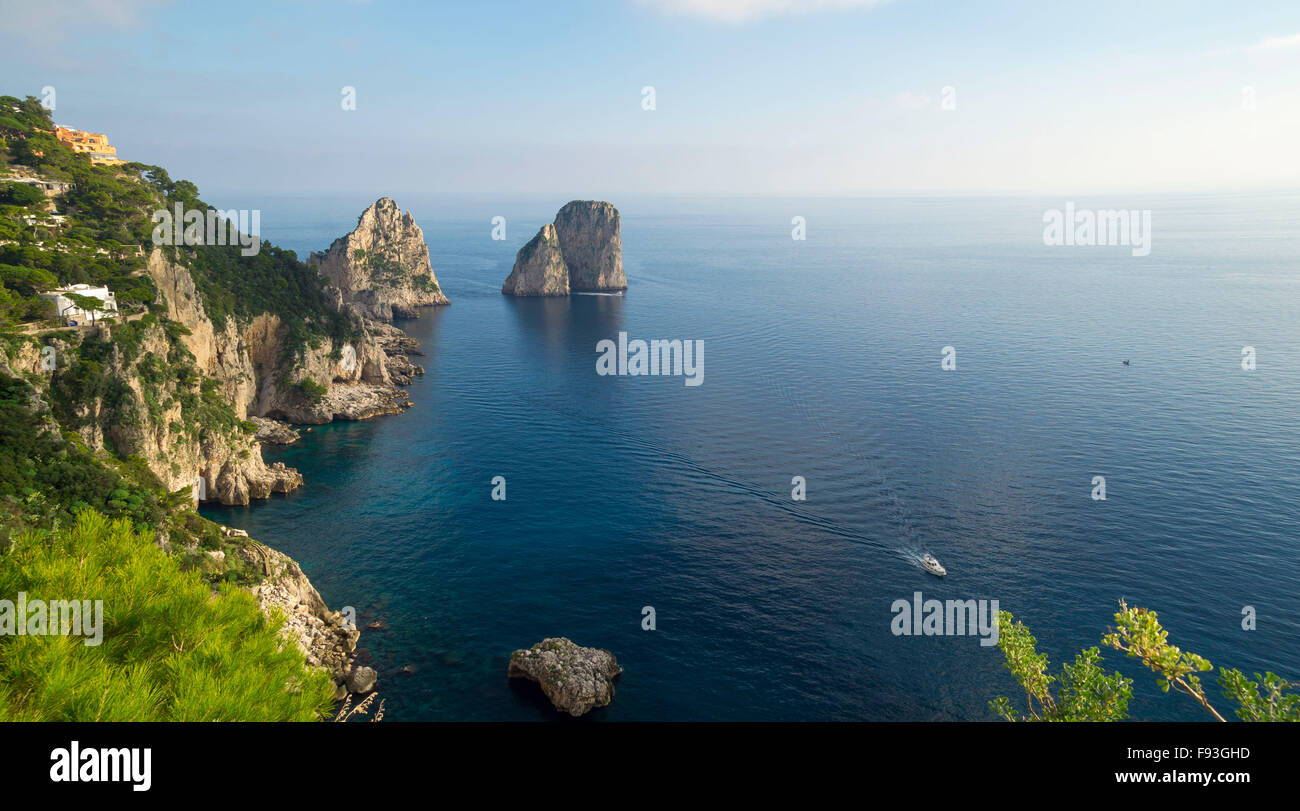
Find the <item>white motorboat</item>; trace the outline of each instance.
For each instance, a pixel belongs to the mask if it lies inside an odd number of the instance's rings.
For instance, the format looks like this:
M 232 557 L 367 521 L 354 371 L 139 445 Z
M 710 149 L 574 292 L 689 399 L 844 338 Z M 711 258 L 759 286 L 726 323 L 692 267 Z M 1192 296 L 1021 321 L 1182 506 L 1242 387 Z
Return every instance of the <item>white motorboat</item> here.
M 933 555 L 927 553 L 921 557 L 921 565 L 929 572 L 938 576 L 946 576 L 946 570 Z

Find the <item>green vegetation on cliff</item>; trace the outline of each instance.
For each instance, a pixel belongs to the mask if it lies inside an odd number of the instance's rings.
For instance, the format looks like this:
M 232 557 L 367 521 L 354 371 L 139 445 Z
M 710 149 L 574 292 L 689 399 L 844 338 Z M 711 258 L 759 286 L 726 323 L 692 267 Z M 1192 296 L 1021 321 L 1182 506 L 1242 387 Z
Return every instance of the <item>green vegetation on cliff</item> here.
M 87 635 L 0 635 L 0 721 L 306 721 L 324 717 L 332 703 L 333 683 L 323 671 L 305 668 L 301 653 L 276 635 L 279 622 L 266 620 L 250 594 L 225 584 L 216 593 L 194 572 L 186 572 L 154 545 L 150 531 L 136 531 L 126 519 L 112 521 L 90 510 L 79 512 L 73 525 L 51 531 L 28 531 L 13 538 L 0 557 L 0 595 L 24 594 L 27 600 L 102 600 L 102 638 L 98 645 L 86 645 Z
M 167 495 L 159 493 L 161 486 L 150 488 L 127 480 L 94 457 L 74 433 L 60 434 L 57 425 L 36 410 L 36 393 L 26 382 L 0 373 L 0 543 L 7 534 L 7 527 L 48 526 L 71 522 L 75 510 L 92 508 L 113 517 L 129 518 L 142 525 L 159 525 L 164 517 Z
M 0 184 L 0 244 L 0 266 L 0 330 L 8 323 L 39 320 L 51 316 L 35 293 L 54 284 L 85 283 L 108 286 L 123 308 L 141 307 L 156 302 L 157 290 L 143 270 L 146 255 L 154 249 L 154 212 L 161 210 L 207 211 L 214 208 L 200 199 L 198 187 L 186 180 L 173 180 L 163 168 L 140 163 L 93 167 L 86 156 L 74 153 L 54 137 L 51 115 L 35 98 L 0 97 L 0 165 L 45 179 L 69 183 L 69 189 L 54 199 L 68 220 L 51 233 L 23 223 L 22 216 L 44 211 L 46 196 L 33 197 L 30 185 Z M 278 316 L 286 331 L 285 352 L 297 358 L 306 346 L 329 340 L 338 345 L 360 338 L 361 327 L 353 318 L 334 309 L 327 294 L 325 278 L 290 252 L 263 241 L 256 255 L 244 256 L 240 246 L 168 246 L 168 256 L 189 268 L 210 319 L 220 329 L 228 317 L 248 319 L 265 312 Z M 21 198 L 23 205 L 4 205 L 7 195 Z
M 241 421 L 220 380 L 202 373 L 186 341 L 191 330 L 167 317 L 170 311 L 150 273 L 156 210 L 209 210 L 193 184 L 141 163 L 97 167 L 55 139 L 50 113 L 35 100 L 0 96 L 0 598 L 104 600 L 104 644 L 86 647 L 78 637 L 0 635 L 0 720 L 311 720 L 327 713 L 333 689 L 331 676 L 309 666 L 296 643 L 278 637 L 279 620 L 267 621 L 253 597 L 235 587 L 256 585 L 266 576 L 249 539 L 231 536 L 193 511 L 189 487 L 168 491 L 200 471 L 186 469 L 256 454 L 255 424 Z M 163 246 L 162 251 L 192 277 L 204 310 L 217 329 L 267 313 L 279 318 L 282 360 L 300 359 L 306 347 L 355 341 L 362 325 L 334 308 L 322 276 L 289 252 L 263 242 L 257 255 L 243 257 L 239 246 Z M 66 328 L 39 292 L 78 282 L 113 290 L 124 317 L 90 327 Z

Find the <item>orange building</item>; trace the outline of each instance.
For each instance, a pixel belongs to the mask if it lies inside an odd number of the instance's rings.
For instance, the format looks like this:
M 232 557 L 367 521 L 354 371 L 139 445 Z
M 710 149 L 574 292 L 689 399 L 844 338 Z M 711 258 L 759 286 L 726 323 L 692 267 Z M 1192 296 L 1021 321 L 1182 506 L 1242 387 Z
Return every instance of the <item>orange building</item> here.
M 116 148 L 109 144 L 106 134 L 92 133 L 61 126 L 56 126 L 55 133 L 57 139 L 71 148 L 75 152 L 89 155 L 92 165 L 119 165 L 126 162 L 117 158 Z

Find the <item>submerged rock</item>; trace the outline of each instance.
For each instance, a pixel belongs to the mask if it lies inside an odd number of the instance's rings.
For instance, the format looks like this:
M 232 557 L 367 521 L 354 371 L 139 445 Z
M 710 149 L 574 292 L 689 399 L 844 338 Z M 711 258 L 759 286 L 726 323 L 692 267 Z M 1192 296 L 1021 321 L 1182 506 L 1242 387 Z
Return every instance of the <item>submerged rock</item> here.
M 353 669 L 346 679 L 346 686 L 351 693 L 366 693 L 373 690 L 377 682 L 377 673 L 373 668 L 360 666 Z
M 613 700 L 614 690 L 612 680 L 623 672 L 613 654 L 606 650 L 579 646 L 567 638 L 548 638 L 527 649 L 512 652 L 508 673 L 509 678 L 527 678 L 537 682 L 556 709 L 579 717 L 594 708 L 608 705 Z
M 502 292 L 509 295 L 522 296 L 564 296 L 570 293 L 569 275 L 554 224 L 546 224 L 535 237 L 519 250 L 512 272 L 503 285 Z

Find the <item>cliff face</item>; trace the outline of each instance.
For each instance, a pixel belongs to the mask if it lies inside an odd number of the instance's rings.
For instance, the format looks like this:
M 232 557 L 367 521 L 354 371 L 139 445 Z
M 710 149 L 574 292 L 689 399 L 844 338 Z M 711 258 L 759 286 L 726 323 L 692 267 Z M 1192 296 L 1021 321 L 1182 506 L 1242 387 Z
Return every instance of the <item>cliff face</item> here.
M 569 272 L 562 254 L 555 226 L 548 223 L 518 252 L 513 270 L 501 289 L 504 294 L 519 296 L 564 296 L 570 293 Z
M 503 294 L 521 296 L 562 296 L 574 291 L 624 291 L 627 287 L 621 254 L 621 225 L 617 209 L 611 203 L 598 201 L 572 201 L 559 210 L 553 224 L 545 225 L 535 237 L 518 252 L 515 264 L 502 289 Z
M 308 261 L 319 269 L 341 293 L 344 303 L 362 318 L 389 322 L 395 317 L 415 317 L 419 307 L 448 304 L 449 300 L 442 291 L 432 270 L 423 234 L 410 212 L 402 213 L 394 201 L 386 197 L 378 200 L 363 212 L 354 231 L 338 239 L 324 252 L 313 252 Z
M 327 339 L 288 349 L 289 332 L 276 314 L 264 313 L 250 319 L 226 318 L 219 328 L 210 320 L 190 270 L 157 248 L 147 258 L 145 271 L 159 289 L 168 320 L 149 318 L 127 323 L 109 322 L 53 340 L 60 367 L 55 375 L 43 370 L 41 356 L 34 347 L 24 345 L 11 360 L 18 370 L 45 382 L 41 390 L 59 404 L 60 419 L 91 448 L 141 457 L 170 491 L 190 486 L 202 477 L 204 498 L 227 504 L 244 504 L 301 486 L 303 479 L 298 472 L 281 464 L 265 465 L 250 416 L 271 417 L 296 423 L 317 424 L 399 413 L 411 404 L 403 386 L 424 371 L 408 357 L 419 352 L 413 340 L 391 325 L 370 321 L 357 324 L 358 334 L 350 343 L 335 344 Z M 334 290 L 333 308 L 343 309 L 342 292 Z
M 228 320 L 220 334 L 208 316 L 189 270 L 181 264 L 170 261 L 160 249 L 154 249 L 147 258 L 146 272 L 158 288 L 167 309 L 167 317 L 183 325 L 190 333 L 180 336 L 180 341 L 194 357 L 197 368 L 220 384 L 220 393 L 234 408 L 237 416 L 242 419 L 247 416 L 249 406 L 258 396 L 255 363 L 265 361 L 264 353 L 241 351 L 239 330 L 233 320 Z
M 320 424 L 336 419 L 358 420 L 382 414 L 398 413 L 410 403 L 405 392 L 396 386 L 388 366 L 393 365 L 404 383 L 422 370 L 408 362 L 409 345 L 396 344 L 387 332 L 383 342 L 363 326 L 361 339 L 337 346 L 327 341 L 302 347 L 300 353 L 286 352 L 287 331 L 277 315 L 264 313 L 245 322 L 228 317 L 220 329 L 209 319 L 188 268 L 167 258 L 160 249 L 150 254 L 146 268 L 166 302 L 168 318 L 185 327 L 177 339 L 192 357 L 198 373 L 216 387 L 216 394 L 231 405 L 238 420 L 251 416 L 272 417 L 297 423 Z M 180 420 L 176 410 L 115 437 L 118 450 L 142 455 L 161 478 L 174 488 L 189 483 L 196 474 L 205 479 L 207 497 L 228 504 L 242 504 L 302 485 L 302 476 L 278 463 L 267 468 L 261 458 L 260 445 L 250 436 L 232 432 L 202 432 L 203 443 L 176 444 L 168 434 Z M 166 356 L 165 342 L 145 347 L 150 354 Z M 334 306 L 342 308 L 341 294 L 336 291 Z
M 83 254 L 87 234 L 105 245 L 94 249 L 105 265 L 83 265 L 78 272 L 131 288 L 136 303 L 158 290 L 147 308 L 124 307 L 120 319 L 72 328 L 43 324 L 11 331 L 6 310 L 0 343 L 0 373 L 5 379 L 7 419 L 21 420 L 21 437 L 43 441 L 14 444 L 15 458 L 23 462 L 21 479 L 41 486 L 22 490 L 23 500 L 5 497 L 2 534 L 24 527 L 49 528 L 90 501 L 110 516 L 129 516 L 152 527 L 158 548 L 212 585 L 236 583 L 252 591 L 267 614 L 288 616 L 283 632 L 303 650 L 307 664 L 328 669 L 340 691 L 357 679 L 351 660 L 359 634 L 352 622 L 328 608 L 295 561 L 228 528 L 218 529 L 166 492 L 187 489 L 199 478 L 208 499 L 239 505 L 302 485 L 302 476 L 281 464 L 265 465 L 252 416 L 271 413 L 309 423 L 390 413 L 410 404 L 397 386 L 424 372 L 407 357 L 418 352 L 412 340 L 388 325 L 339 314 L 383 317 L 446 301 L 433 276 L 420 229 L 389 200 L 370 207 L 352 236 L 363 256 L 379 257 L 360 264 L 367 275 L 342 276 L 348 292 L 330 287 L 322 297 L 317 277 L 289 253 L 270 246 L 273 255 L 249 262 L 222 254 L 115 244 L 122 233 L 140 233 L 152 210 L 203 206 L 191 184 L 173 183 L 162 169 L 127 166 L 85 177 L 75 171 L 77 191 L 94 205 L 70 203 L 81 235 L 67 245 L 55 230 L 35 247 L 49 259 Z M 33 132 L 49 132 L 53 122 L 32 98 L 21 111 L 15 99 L 6 99 L 6 113 L 36 119 Z M 34 171 L 40 178 L 45 164 L 67 171 L 55 158 L 72 157 L 65 147 L 45 145 Z M 391 265 L 411 272 L 385 285 Z M 51 470 L 56 476 L 37 479 L 26 470 Z M 27 137 L 6 132 L 9 149 Z
M 66 359 L 54 386 L 61 390 L 55 402 L 76 404 L 62 405 L 63 424 L 73 428 L 88 448 L 140 457 L 169 491 L 191 486 L 197 476 L 204 480 L 204 497 L 228 504 L 247 504 L 253 498 L 268 498 L 272 492 L 289 492 L 302 484 L 302 475 L 278 462 L 267 467 L 261 456 L 260 445 L 243 426 L 202 405 L 204 394 L 194 394 L 188 381 L 180 380 L 198 371 L 162 326 L 155 323 L 133 326 L 129 352 L 120 341 L 108 342 L 110 326 L 102 326 L 86 335 L 79 349 L 82 355 L 88 354 L 87 342 L 95 344 L 93 370 L 88 372 L 82 360 L 72 369 Z M 75 343 L 56 344 L 56 349 L 64 359 L 77 357 Z M 63 397 L 75 389 L 78 397 Z
M 286 329 L 270 312 L 240 323 L 229 317 L 219 331 L 204 311 L 188 269 L 156 251 L 149 257 L 147 269 L 167 302 L 169 318 L 185 326 L 189 334 L 180 338 L 202 372 L 217 382 L 225 399 L 233 405 L 238 417 L 258 416 L 315 425 L 334 420 L 357 420 L 399 412 L 409 405 L 406 393 L 395 385 L 425 371 L 409 362 L 413 342 L 402 342 L 393 335 L 407 336 L 389 325 L 364 322 L 360 340 L 335 346 L 328 342 L 302 347 L 297 355 L 285 351 Z M 310 381 L 325 392 L 312 395 L 304 390 L 303 381 Z M 334 308 L 343 308 L 342 291 L 334 290 Z
M 555 219 L 555 227 L 563 256 L 568 267 L 570 288 L 575 291 L 621 291 L 627 288 L 621 254 L 621 225 L 618 211 L 611 203 L 598 201 L 573 201 L 561 208 Z

